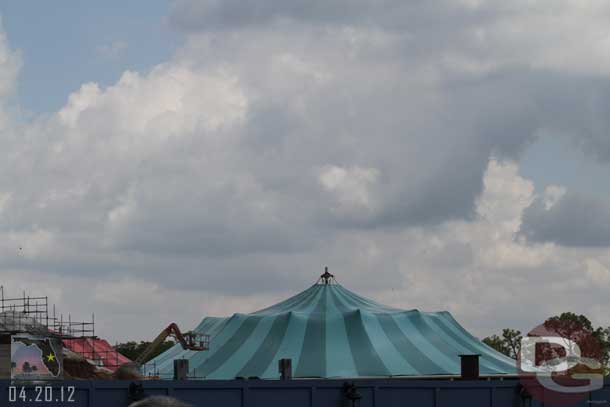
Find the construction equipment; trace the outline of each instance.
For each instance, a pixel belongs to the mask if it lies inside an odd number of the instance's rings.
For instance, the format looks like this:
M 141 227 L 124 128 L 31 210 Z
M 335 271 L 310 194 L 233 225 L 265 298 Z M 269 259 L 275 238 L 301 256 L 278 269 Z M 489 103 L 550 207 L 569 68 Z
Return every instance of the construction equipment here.
M 145 363 L 153 352 L 169 337 L 174 337 L 184 350 L 202 351 L 209 350 L 210 339 L 209 335 L 190 331 L 182 334 L 176 323 L 171 323 L 166 327 L 136 359 L 132 362 L 127 363 L 119 367 L 113 376 L 115 379 L 124 380 L 133 380 L 141 378 L 139 370 L 141 366 Z
M 134 363 L 140 366 L 147 361 L 149 356 L 170 336 L 174 337 L 184 350 L 204 351 L 209 349 L 209 335 L 197 333 L 190 331 L 183 334 L 180 331 L 176 323 L 171 323 L 155 338 L 145 351 L 140 354 L 136 359 Z

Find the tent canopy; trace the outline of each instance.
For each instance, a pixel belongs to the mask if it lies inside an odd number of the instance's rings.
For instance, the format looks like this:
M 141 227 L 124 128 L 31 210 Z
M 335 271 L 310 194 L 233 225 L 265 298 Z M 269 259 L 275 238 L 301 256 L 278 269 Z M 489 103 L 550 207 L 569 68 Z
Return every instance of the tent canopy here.
M 495 351 L 464 330 L 448 312 L 427 313 L 416 310 L 403 310 L 385 306 L 360 296 L 331 281 L 321 279 L 319 283 L 288 299 L 270 307 L 248 314 L 235 314 L 227 318 L 206 317 L 194 331 L 210 334 L 211 339 L 210 351 L 186 351 L 177 345 L 155 358 L 145 371 L 155 370 L 163 376 L 171 376 L 173 369 L 173 359 L 189 359 L 189 372 L 192 376 L 213 379 L 232 379 L 239 377 L 279 378 L 278 359 L 291 358 L 294 378 L 372 377 L 439 375 L 460 375 L 460 354 L 480 354 L 480 374 L 516 374 L 515 361 Z

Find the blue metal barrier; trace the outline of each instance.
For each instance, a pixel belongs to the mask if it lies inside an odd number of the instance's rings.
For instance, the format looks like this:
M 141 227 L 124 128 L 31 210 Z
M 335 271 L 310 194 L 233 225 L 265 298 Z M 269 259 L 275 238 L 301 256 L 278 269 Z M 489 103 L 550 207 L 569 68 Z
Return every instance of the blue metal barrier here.
M 452 407 L 460 406 L 477 407 L 493 407 L 544 406 L 534 400 L 524 398 L 518 380 L 483 380 L 473 381 L 377 379 L 373 380 L 300 380 L 278 381 L 253 380 L 209 381 L 144 381 L 140 382 L 120 381 L 67 381 L 50 385 L 42 385 L 38 391 L 43 393 L 40 401 L 35 400 L 37 395 L 32 385 L 23 391 L 19 385 L 12 385 L 9 380 L 0 381 L 0 407 L 30 407 L 34 406 L 55 407 L 126 407 L 135 399 L 152 395 L 166 395 L 178 398 L 197 407 L 352 407 L 351 397 L 360 396 L 353 405 L 360 407 Z M 610 405 L 610 382 L 604 388 L 592 393 L 577 406 Z M 345 386 L 353 383 L 354 387 L 349 390 Z M 69 402 L 68 397 L 73 389 L 74 393 Z M 50 391 L 44 386 L 51 386 Z

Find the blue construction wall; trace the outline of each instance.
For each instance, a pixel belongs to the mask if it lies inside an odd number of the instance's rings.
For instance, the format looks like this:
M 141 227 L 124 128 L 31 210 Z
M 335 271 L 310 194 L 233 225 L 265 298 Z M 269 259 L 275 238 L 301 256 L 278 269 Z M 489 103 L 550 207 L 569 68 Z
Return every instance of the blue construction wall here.
M 130 389 L 143 391 L 143 395 L 170 395 L 199 407 L 346 407 L 353 405 L 344 394 L 344 380 L 311 380 L 275 381 L 253 380 L 244 381 L 233 380 L 229 381 L 149 381 L 139 382 L 119 381 L 67 381 L 54 385 L 53 397 L 58 400 L 60 387 L 75 386 L 74 402 L 35 402 L 32 398 L 34 393 L 31 387 L 27 393 L 29 399 L 25 401 L 9 402 L 9 381 L 0 381 L 0 406 L 15 407 L 35 406 L 68 407 L 124 407 L 130 404 Z M 518 380 L 466 381 L 426 380 L 355 380 L 348 383 L 354 383 L 361 398 L 355 405 L 362 407 L 452 407 L 457 406 L 490 407 L 542 406 L 542 403 L 525 399 L 519 394 L 520 386 Z M 606 383 L 606 387 L 591 394 L 577 406 L 610 405 L 610 383 Z

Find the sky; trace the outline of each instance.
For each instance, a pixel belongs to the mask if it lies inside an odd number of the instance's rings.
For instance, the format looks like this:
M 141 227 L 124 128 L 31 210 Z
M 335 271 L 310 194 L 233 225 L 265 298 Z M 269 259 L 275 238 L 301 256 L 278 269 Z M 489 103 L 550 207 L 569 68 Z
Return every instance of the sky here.
M 95 313 L 97 334 L 112 341 L 151 339 L 171 321 L 192 329 L 203 317 L 255 311 L 308 288 L 327 267 L 344 286 L 388 305 L 427 311 L 449 310 L 470 332 L 482 338 L 508 327 L 528 331 L 548 317 L 567 310 L 587 315 L 595 325 L 610 326 L 610 144 L 610 6 L 606 1 L 548 0 L 459 0 L 455 1 L 345 0 L 278 1 L 194 0 L 131 2 L 109 1 L 93 5 L 27 1 L 0 3 L 0 280 L 6 292 L 48 295 L 60 311 L 82 320 Z

